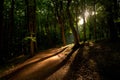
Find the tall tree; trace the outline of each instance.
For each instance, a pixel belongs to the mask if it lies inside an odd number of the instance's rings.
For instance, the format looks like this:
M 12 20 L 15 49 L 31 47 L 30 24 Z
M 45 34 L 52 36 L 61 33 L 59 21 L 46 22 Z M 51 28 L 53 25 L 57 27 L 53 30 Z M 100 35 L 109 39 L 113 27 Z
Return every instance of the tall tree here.
M 3 3 L 4 5 L 4 0 L 0 0 L 0 23 L 1 21 L 0 28 L 0 51 L 3 52 L 4 52 L 5 46 L 4 48 L 5 44 L 3 43 L 5 43 L 5 39 L 4 41 L 5 37 L 4 34 L 5 30 L 3 24 L 3 12 L 4 8 Z M 0 64 L 2 62 L 1 59 L 2 61 L 3 54 L 1 54 L 0 60 Z
M 94 0 L 93 5 L 94 17 L 94 39 L 96 40 L 97 39 L 96 30 L 96 0 Z
M 77 1 L 75 3 L 75 20 L 76 28 L 78 35 L 79 42 L 80 40 L 79 29 L 78 26 L 79 28 L 78 23 L 79 19 L 78 18 L 80 14 L 80 12 L 79 7 L 80 3 L 81 2 Z
M 111 40 L 116 40 L 117 36 L 117 32 L 115 28 L 114 21 L 114 15 L 115 13 L 113 11 L 114 7 L 113 9 L 113 3 L 115 6 L 114 1 L 115 0 L 110 0 L 108 5 L 106 7 L 106 12 L 108 12 L 107 17 L 107 21 L 109 26 L 110 32 L 110 36 Z
M 36 38 L 36 0 L 26 0 L 25 3 L 26 1 L 27 13 L 26 12 L 27 20 L 27 26 L 30 39 L 30 45 L 29 49 L 30 51 L 30 55 L 33 56 L 36 49 L 36 45 L 35 41 L 32 40 L 35 38 Z
M 86 23 L 85 14 L 86 8 L 86 4 L 85 0 L 82 0 L 82 8 L 83 14 L 82 12 L 83 21 L 84 25 L 83 23 L 83 31 L 84 33 L 83 35 L 84 39 L 84 43 L 86 40 Z
M 54 1 L 55 11 L 56 11 L 55 14 L 56 16 L 61 29 L 62 39 L 63 45 L 67 45 L 66 44 L 65 32 L 64 28 L 65 30 L 64 26 L 65 28 L 64 17 L 64 12 L 63 1 L 62 0 L 58 1 L 60 0 L 56 0 Z
M 14 34 L 14 12 L 15 0 L 11 0 L 11 5 L 9 17 L 10 17 L 10 21 L 8 31 L 8 46 L 10 53 L 12 49 L 10 48 L 13 48 L 14 38 L 15 37 Z
M 77 31 L 75 30 L 74 23 L 74 19 L 71 13 L 70 8 L 72 1 L 73 0 L 67 0 L 67 4 L 66 11 L 68 16 L 69 24 L 70 27 L 74 36 L 74 41 L 75 45 L 79 45 L 79 41 Z

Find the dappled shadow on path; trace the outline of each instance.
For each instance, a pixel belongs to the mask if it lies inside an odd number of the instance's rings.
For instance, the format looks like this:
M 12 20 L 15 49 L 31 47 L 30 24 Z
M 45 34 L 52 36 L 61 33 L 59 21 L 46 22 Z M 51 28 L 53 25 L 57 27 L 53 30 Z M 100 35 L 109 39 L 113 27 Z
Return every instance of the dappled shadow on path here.
M 73 48 L 72 49 L 70 48 L 64 51 L 64 50 L 59 53 L 61 54 L 57 54 L 53 56 L 47 58 L 51 58 L 50 59 L 47 59 L 48 60 L 48 64 L 46 65 L 49 67 L 44 67 L 45 70 L 40 70 L 40 72 L 36 71 L 34 75 L 38 75 L 39 77 L 40 78 L 35 78 L 38 80 L 44 80 L 48 77 L 54 73 L 66 64 L 68 64 L 68 62 L 73 55 L 74 53 L 74 58 L 71 62 L 67 71 L 63 77 L 65 77 L 61 80 L 119 80 L 120 72 L 120 47 L 119 42 L 112 43 L 108 41 L 102 41 L 94 43 L 91 42 L 87 43 L 82 46 L 81 45 Z M 52 66 L 51 64 L 52 62 L 50 64 L 49 61 L 52 57 L 53 60 L 54 58 L 55 60 L 53 64 Z M 36 61 L 36 62 L 31 64 L 26 67 L 29 67 L 30 69 L 30 65 L 35 65 L 33 64 L 39 63 L 41 65 L 40 61 Z M 47 60 L 45 59 L 43 62 Z M 35 80 L 35 79 L 31 79 L 31 80 Z M 63 56 L 65 57 L 60 57 Z M 55 58 L 60 58 L 58 59 Z M 57 79 L 52 79 L 55 80 Z M 49 64 L 50 66 L 48 66 Z
M 120 48 L 119 41 L 115 42 L 104 41 L 102 42 L 98 42 L 100 43 L 90 48 L 90 53 L 93 60 L 96 61 L 99 71 L 99 72 L 101 76 L 101 80 L 120 80 Z
M 82 59 L 82 54 L 81 53 L 83 52 L 83 48 L 82 48 L 80 49 L 79 49 L 77 54 L 76 55 L 74 60 L 71 64 L 69 69 L 65 77 L 64 76 L 64 80 L 77 80 L 78 76 L 77 75 L 78 73 L 77 72 L 79 69 L 81 65 L 77 63 L 81 63 Z
M 92 46 L 89 44 L 84 46 L 83 48 L 79 49 L 79 50 L 74 60 L 70 66 L 69 70 L 68 71 L 63 80 L 120 80 L 120 51 L 120 47 L 119 42 L 116 42 L 112 43 L 108 41 L 103 41 L 101 42 L 93 43 Z
M 43 79 L 42 80 L 46 79 L 58 70 L 66 64 L 71 57 L 75 52 L 76 51 L 81 47 L 79 46 L 75 47 L 77 46 L 72 46 L 74 47 L 65 54 L 64 55 L 66 56 L 64 60 L 58 65 L 53 69 L 51 70 L 53 71 L 49 72 L 49 74 Z M 62 73 L 61 72 L 61 74 L 62 74 Z M 60 76 L 59 75 L 59 77 L 60 77 Z M 54 79 L 53 78 L 53 80 L 54 80 Z
M 79 49 L 79 50 L 70 66 L 70 67 L 65 77 L 64 76 L 64 80 L 99 80 L 99 74 L 97 72 L 96 63 L 91 59 L 90 58 L 89 50 L 89 46 L 85 44 L 85 46 Z

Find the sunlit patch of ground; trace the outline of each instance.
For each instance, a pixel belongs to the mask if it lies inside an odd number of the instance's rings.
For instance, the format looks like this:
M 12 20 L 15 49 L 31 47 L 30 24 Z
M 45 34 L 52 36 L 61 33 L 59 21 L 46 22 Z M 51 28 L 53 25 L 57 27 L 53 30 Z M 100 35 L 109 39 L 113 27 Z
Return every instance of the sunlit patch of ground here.
M 70 66 L 76 55 L 78 51 L 79 50 L 76 50 L 69 60 L 66 62 L 68 63 L 63 66 L 49 77 L 45 80 L 64 80 L 65 75 L 66 75 L 70 68 Z M 65 53 L 69 53 L 70 50 L 69 50 Z
M 14 75 L 10 75 L 13 77 L 11 79 L 15 80 L 18 79 L 16 80 L 20 79 L 20 80 L 25 78 L 26 79 L 34 80 L 35 79 L 45 78 L 46 75 L 49 75 L 53 70 L 54 72 L 54 67 L 55 69 L 57 65 L 61 63 L 62 63 L 62 62 L 67 56 L 69 52 L 70 51 L 71 51 L 74 44 L 69 44 L 71 45 L 64 46 L 60 48 L 52 49 L 47 50 L 39 53 L 35 56 L 34 57 L 29 59 L 22 64 L 15 67 L 10 70 L 11 71 L 7 70 L 5 75 L 8 74 L 12 73 Z M 3 75 L 5 74 L 2 74 L 0 77 Z
M 23 59 L 21 63 L 19 60 L 18 64 L 16 61 L 18 60 L 16 59 L 21 60 L 20 58 L 24 58 L 24 56 L 20 56 L 16 58 L 14 62 L 17 64 L 12 63 L 14 64 L 10 64 L 12 65 L 7 67 L 9 68 L 5 68 L 4 70 L 1 70 L 0 75 L 1 78 L 3 76 L 9 74 L 17 70 L 18 69 L 19 69 L 27 65 L 37 62 L 44 60 L 58 54 L 66 49 L 67 47 L 72 46 L 74 45 L 72 44 L 69 45 L 60 47 L 61 48 L 54 48 L 43 51 L 38 53 L 38 54 L 31 58 L 26 60 L 26 58 L 23 63 Z
M 36 62 L 28 65 L 24 67 L 19 71 L 18 70 L 17 74 L 15 74 L 9 79 L 12 80 L 43 80 L 48 76 L 55 71 L 57 70 L 55 69 L 58 69 L 60 65 L 59 64 L 63 63 L 67 56 L 69 52 L 70 51 L 71 51 L 73 46 L 69 46 L 68 48 L 63 51 L 59 54 L 49 57 L 49 58 L 42 61 Z

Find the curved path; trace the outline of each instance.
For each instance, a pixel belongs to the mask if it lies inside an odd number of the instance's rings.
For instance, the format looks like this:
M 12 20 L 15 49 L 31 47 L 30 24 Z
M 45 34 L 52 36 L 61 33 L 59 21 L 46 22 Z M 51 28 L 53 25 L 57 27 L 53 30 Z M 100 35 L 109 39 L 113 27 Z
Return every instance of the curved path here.
M 54 51 L 48 52 L 50 53 L 49 56 L 48 56 L 44 58 L 40 59 L 39 60 L 40 56 L 36 56 L 31 59 L 27 60 L 26 62 L 22 64 L 20 68 L 17 69 L 17 70 L 10 74 L 6 77 L 7 79 L 8 80 L 43 80 L 45 79 L 58 69 L 59 67 L 58 65 L 62 63 L 66 58 L 70 51 L 72 51 L 72 49 L 70 49 L 74 46 L 72 45 L 73 46 L 69 45 L 68 44 L 67 48 L 63 47 L 65 48 L 60 48 L 62 49 L 58 51 L 56 55 L 55 53 L 57 52 L 54 52 L 54 56 L 52 52 Z M 40 55 L 44 55 L 46 54 L 42 54 Z

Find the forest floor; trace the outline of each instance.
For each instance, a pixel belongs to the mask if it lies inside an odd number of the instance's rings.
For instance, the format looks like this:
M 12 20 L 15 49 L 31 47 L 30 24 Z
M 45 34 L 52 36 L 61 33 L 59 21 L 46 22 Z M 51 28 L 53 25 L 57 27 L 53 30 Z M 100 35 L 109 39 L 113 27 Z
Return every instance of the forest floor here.
M 47 80 L 120 80 L 120 45 L 119 41 L 114 42 L 106 41 L 102 40 L 104 41 L 99 41 L 94 43 L 92 42 L 86 43 L 83 48 L 79 48 L 79 50 L 71 56 L 71 57 L 67 62 L 67 64 L 66 64 L 53 74 L 49 77 L 48 76 Z
M 84 44 L 84 46 L 80 46 L 79 48 L 75 49 L 71 48 L 73 47 L 73 44 L 68 45 L 60 48 L 53 48 L 39 53 L 35 56 L 34 57 L 27 60 L 23 63 L 19 64 L 16 66 L 10 69 L 5 71 L 2 73 L 0 73 L 0 80 L 40 80 L 120 80 L 120 45 L 119 41 L 113 42 L 112 42 L 104 40 L 103 41 L 91 42 L 91 41 Z

